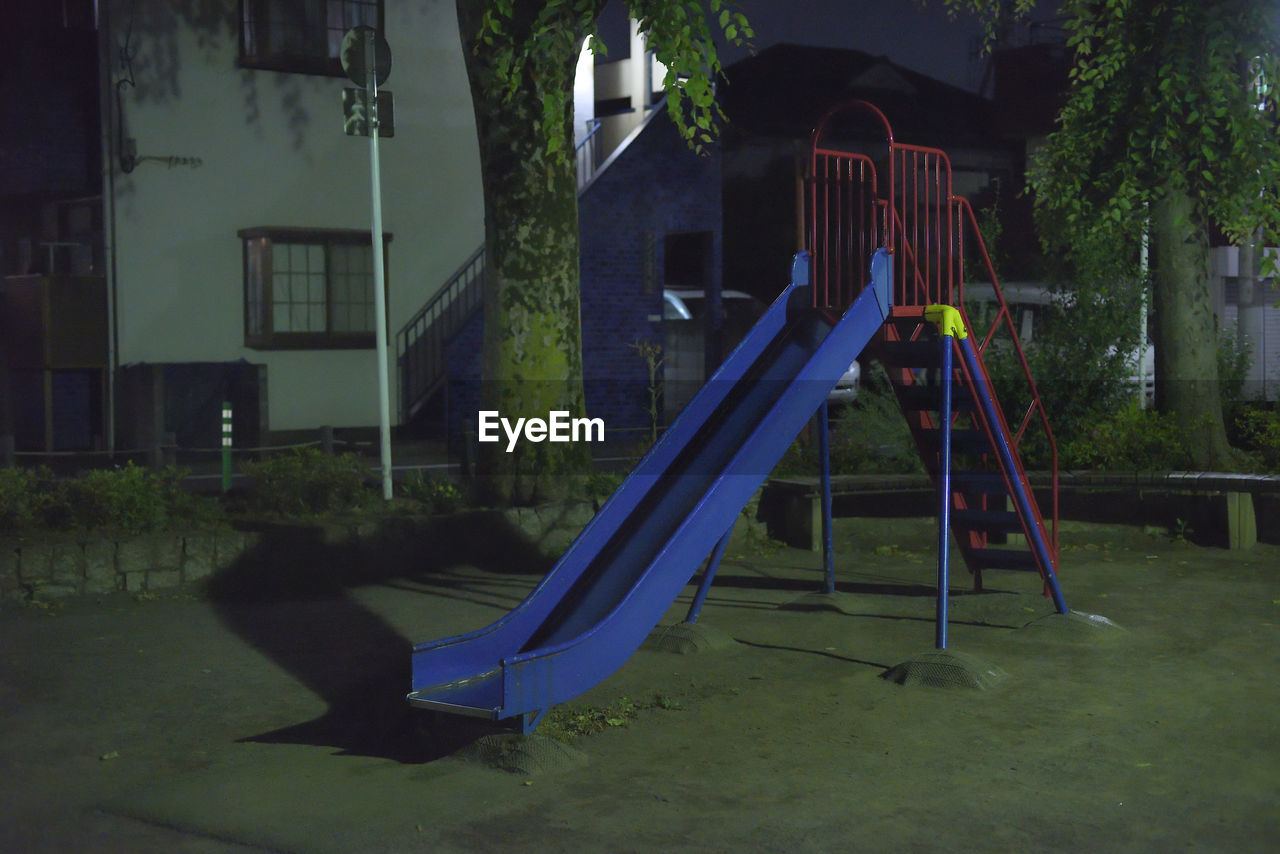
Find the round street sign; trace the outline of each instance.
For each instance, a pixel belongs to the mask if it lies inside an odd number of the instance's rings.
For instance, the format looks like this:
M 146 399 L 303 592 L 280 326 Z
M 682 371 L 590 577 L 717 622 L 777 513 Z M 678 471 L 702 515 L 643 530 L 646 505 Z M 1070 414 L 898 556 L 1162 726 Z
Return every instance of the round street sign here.
M 375 80 L 377 86 L 382 86 L 389 76 L 392 62 L 390 48 L 384 37 L 372 27 L 362 25 L 349 29 L 344 36 L 340 49 L 341 65 L 348 76 L 357 86 L 366 87 L 366 58 L 367 34 L 373 34 Z

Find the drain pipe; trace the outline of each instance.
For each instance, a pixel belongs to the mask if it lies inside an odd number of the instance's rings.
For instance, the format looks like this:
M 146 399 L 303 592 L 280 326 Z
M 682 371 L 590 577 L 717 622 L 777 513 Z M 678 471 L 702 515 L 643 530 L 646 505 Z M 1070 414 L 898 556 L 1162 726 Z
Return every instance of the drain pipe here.
M 99 64 L 99 110 L 102 181 L 103 270 L 107 291 L 107 331 L 106 422 L 104 426 L 105 448 L 113 459 L 116 449 L 116 385 L 118 366 L 117 281 L 115 217 L 115 187 L 114 148 L 112 143 L 114 90 L 111 78 L 111 22 L 108 3 L 96 3 Z

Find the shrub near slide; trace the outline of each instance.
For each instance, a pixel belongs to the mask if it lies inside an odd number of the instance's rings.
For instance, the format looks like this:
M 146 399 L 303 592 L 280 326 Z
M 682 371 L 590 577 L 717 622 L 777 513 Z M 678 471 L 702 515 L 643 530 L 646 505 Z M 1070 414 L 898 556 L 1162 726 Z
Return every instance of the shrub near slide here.
M 357 455 L 349 453 L 331 455 L 314 448 L 303 448 L 276 455 L 260 461 L 244 463 L 243 470 L 253 480 L 246 494 L 246 505 L 249 512 L 285 516 L 317 514 L 351 511 L 369 506 L 375 495 L 368 485 L 368 469 Z
M 2 468 L 0 472 L 0 534 L 12 534 L 25 530 L 34 524 L 36 516 L 32 486 L 33 476 L 27 470 L 15 468 Z
M 129 463 L 122 467 L 89 471 L 78 478 L 59 478 L 46 468 L 31 470 L 13 468 L 0 470 L 0 534 L 19 534 L 34 530 L 87 530 L 106 529 L 133 534 L 156 530 L 176 522 L 193 522 L 207 519 L 212 513 L 212 503 L 183 491 L 180 485 L 185 472 L 172 468 L 154 471 Z
M 1061 463 L 1064 468 L 1122 471 L 1150 471 L 1188 469 L 1191 465 L 1191 456 L 1171 416 L 1131 405 L 1107 417 L 1098 419 L 1090 429 L 1083 429 L 1062 446 Z

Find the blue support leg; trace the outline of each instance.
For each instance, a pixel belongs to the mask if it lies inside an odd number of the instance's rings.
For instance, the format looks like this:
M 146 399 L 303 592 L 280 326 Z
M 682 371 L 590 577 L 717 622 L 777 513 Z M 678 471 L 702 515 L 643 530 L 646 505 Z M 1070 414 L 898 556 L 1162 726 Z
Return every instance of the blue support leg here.
M 951 489 L 950 484 L 951 462 L 951 415 L 953 336 L 944 333 L 940 336 L 941 346 L 940 397 L 938 428 L 940 432 L 938 562 L 938 583 L 936 617 L 936 648 L 941 650 L 947 648 L 947 635 L 949 580 L 949 552 Z
M 1028 540 L 1040 564 L 1044 569 L 1045 582 L 1058 614 L 1068 614 L 1068 608 L 1060 588 L 1049 552 L 1038 526 L 1028 524 Z M 1012 497 L 1022 518 L 1026 520 L 1034 519 L 1026 485 L 1012 475 L 1017 470 L 1007 439 L 999 429 L 993 429 L 992 433 L 1003 468 L 1011 474 Z M 973 380 L 975 394 L 989 423 L 996 426 L 1000 423 L 991 395 L 979 366 L 970 341 L 966 338 L 961 340 L 961 352 Z
M 733 530 L 732 526 L 717 543 L 709 558 L 698 589 L 685 619 L 686 623 L 696 623 L 717 571 L 720 562 L 726 549 Z
M 527 712 L 520 716 L 520 728 L 521 734 L 527 735 L 532 733 L 538 726 L 545 714 L 547 710 L 545 708 Z
M 832 524 L 832 509 L 828 402 L 824 399 L 819 408 L 818 415 L 819 424 L 818 447 L 820 462 L 821 501 L 824 577 L 824 592 L 832 595 L 835 591 L 834 554 Z

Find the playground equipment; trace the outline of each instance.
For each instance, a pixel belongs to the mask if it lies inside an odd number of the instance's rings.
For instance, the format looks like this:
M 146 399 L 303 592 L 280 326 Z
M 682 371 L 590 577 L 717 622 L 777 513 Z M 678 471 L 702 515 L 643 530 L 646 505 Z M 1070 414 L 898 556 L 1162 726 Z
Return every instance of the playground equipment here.
M 532 730 L 548 708 L 576 696 L 610 675 L 637 649 L 705 560 L 708 564 L 688 618 L 695 620 L 736 517 L 851 363 L 866 347 L 885 362 L 927 468 L 940 486 L 938 648 L 946 645 L 947 522 L 979 589 L 984 568 L 1037 570 L 1059 613 L 1067 610 L 1056 580 L 1056 496 L 1050 534 L 1029 486 L 1017 449 L 1033 422 L 1038 424 L 1056 461 L 1051 434 L 1004 303 L 986 336 L 974 343 L 962 310 L 964 226 L 970 227 L 992 283 L 996 282 L 967 202 L 951 195 L 950 165 L 942 151 L 895 143 L 888 121 L 874 106 L 858 100 L 827 112 L 813 134 L 808 209 L 809 252 L 797 256 L 788 287 L 663 434 L 530 595 L 506 616 L 481 630 L 414 646 L 411 706 L 497 720 L 518 718 L 524 731 Z M 880 194 L 876 162 L 862 154 L 825 147 L 824 134 L 834 116 L 851 112 L 869 114 L 883 129 L 888 145 L 886 193 Z M 1029 406 L 1011 431 L 982 360 L 1005 330 L 1027 382 Z M 824 456 L 824 518 L 828 593 L 834 590 L 830 530 L 829 469 Z M 1028 550 L 991 549 L 989 535 L 1012 530 L 1025 534 Z M 951 473 L 952 444 L 966 459 L 965 469 Z M 820 418 L 820 439 L 825 449 L 826 418 Z M 1000 499 L 1012 499 L 1012 511 L 998 506 Z M 958 369 L 950 363 L 953 350 L 961 356 Z

